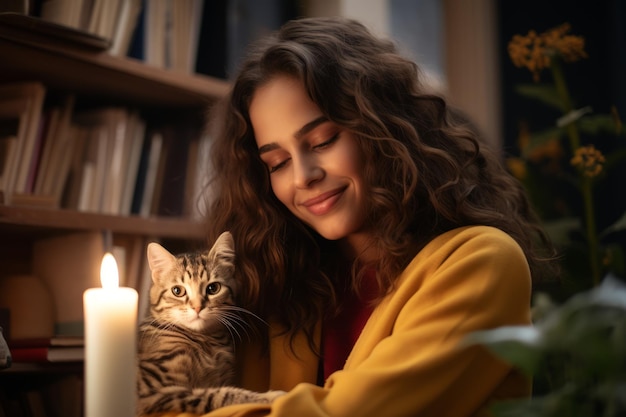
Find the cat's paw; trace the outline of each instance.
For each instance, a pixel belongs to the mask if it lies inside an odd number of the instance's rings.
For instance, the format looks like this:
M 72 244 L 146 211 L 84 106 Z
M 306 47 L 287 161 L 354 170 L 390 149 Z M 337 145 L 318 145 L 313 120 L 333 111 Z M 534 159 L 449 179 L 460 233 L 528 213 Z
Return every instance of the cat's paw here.
M 268 402 L 271 403 L 279 397 L 285 394 L 286 394 L 286 392 L 281 390 L 270 390 L 265 393 L 265 396 Z

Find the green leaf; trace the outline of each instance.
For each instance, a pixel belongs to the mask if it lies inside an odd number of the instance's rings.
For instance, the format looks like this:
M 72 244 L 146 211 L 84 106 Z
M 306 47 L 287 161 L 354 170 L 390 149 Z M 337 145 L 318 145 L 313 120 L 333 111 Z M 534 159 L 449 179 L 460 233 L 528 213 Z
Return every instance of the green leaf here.
M 522 151 L 522 157 L 527 159 L 531 152 L 537 148 L 546 144 L 551 140 L 560 138 L 564 136 L 564 128 L 554 127 L 548 128 L 538 132 L 532 133 L 530 136 L 529 143 Z
M 626 159 L 626 148 L 622 148 L 609 153 L 605 155 L 606 161 L 604 165 L 604 171 L 610 171 L 613 167 L 617 165 Z
M 570 233 L 582 229 L 582 223 L 579 217 L 564 217 L 556 220 L 544 222 L 543 227 L 546 232 L 557 247 L 562 247 L 568 245 L 571 241 Z
M 464 346 L 479 344 L 485 346 L 495 354 L 509 363 L 514 365 L 526 374 L 531 375 L 537 370 L 542 356 L 541 347 L 541 334 L 534 326 L 507 326 L 489 330 L 478 331 L 470 334 L 463 342 Z
M 614 243 L 610 244 L 604 245 L 604 254 L 603 259 L 605 259 L 606 263 L 607 270 L 611 271 L 615 273 L 620 276 L 626 276 L 626 261 L 625 257 L 624 248 L 618 243 Z
M 613 116 L 609 114 L 596 114 L 592 115 L 589 115 L 582 117 L 578 120 L 578 127 L 582 133 L 596 136 L 601 133 L 606 133 L 614 135 L 624 135 L 626 132 L 618 132 L 618 127 Z
M 525 97 L 540 101 L 541 102 L 561 111 L 565 111 L 556 89 L 553 85 L 545 84 L 523 84 L 518 86 L 514 89 L 517 93 Z

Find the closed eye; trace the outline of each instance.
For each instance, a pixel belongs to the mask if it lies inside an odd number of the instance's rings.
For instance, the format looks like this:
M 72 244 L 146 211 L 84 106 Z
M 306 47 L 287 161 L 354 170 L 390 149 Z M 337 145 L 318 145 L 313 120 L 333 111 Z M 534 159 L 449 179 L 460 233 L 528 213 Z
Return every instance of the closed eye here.
M 339 137 L 340 132 L 339 134 L 339 132 L 335 134 L 332 137 L 325 141 L 319 144 L 312 147 L 314 149 L 318 150 L 323 149 L 331 145 L 335 142 L 336 142 Z
M 282 161 L 277 164 L 270 166 L 268 166 L 269 172 L 270 174 L 277 171 L 278 170 L 285 166 L 291 159 L 292 158 L 288 158 Z

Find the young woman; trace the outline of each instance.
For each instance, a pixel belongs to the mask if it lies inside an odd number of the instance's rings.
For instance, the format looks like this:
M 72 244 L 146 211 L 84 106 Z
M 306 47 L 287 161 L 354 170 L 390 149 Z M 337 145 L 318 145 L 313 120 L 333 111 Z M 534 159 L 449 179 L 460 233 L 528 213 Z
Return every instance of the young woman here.
M 288 391 L 271 405 L 243 405 L 220 408 L 210 416 L 480 416 L 494 401 L 529 395 L 529 381 L 481 347 L 460 347 L 464 337 L 477 330 L 530 323 L 531 278 L 550 268 L 547 240 L 537 224 L 521 187 L 485 149 L 472 129 L 453 118 L 443 98 L 427 93 L 415 64 L 402 57 L 391 42 L 374 37 L 359 22 L 338 18 L 308 18 L 289 22 L 276 34 L 255 45 L 234 82 L 233 89 L 214 119 L 213 169 L 216 173 L 212 191 L 214 199 L 208 214 L 209 239 L 229 229 L 236 240 L 237 270 L 247 289 L 242 301 L 270 323 L 265 338 L 237 348 L 241 358 L 241 384 L 257 391 L 272 389 Z

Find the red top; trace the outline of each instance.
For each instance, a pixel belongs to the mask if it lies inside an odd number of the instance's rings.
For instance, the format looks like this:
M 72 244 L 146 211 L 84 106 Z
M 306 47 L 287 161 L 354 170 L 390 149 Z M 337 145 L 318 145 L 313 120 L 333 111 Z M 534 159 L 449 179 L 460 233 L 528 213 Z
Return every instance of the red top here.
M 335 371 L 342 369 L 348 356 L 372 312 L 373 308 L 370 302 L 378 295 L 378 287 L 375 278 L 375 270 L 369 270 L 364 274 L 361 295 L 360 297 L 351 290 L 339 295 L 341 310 L 337 316 L 325 322 L 323 332 L 323 350 L 324 380 Z

